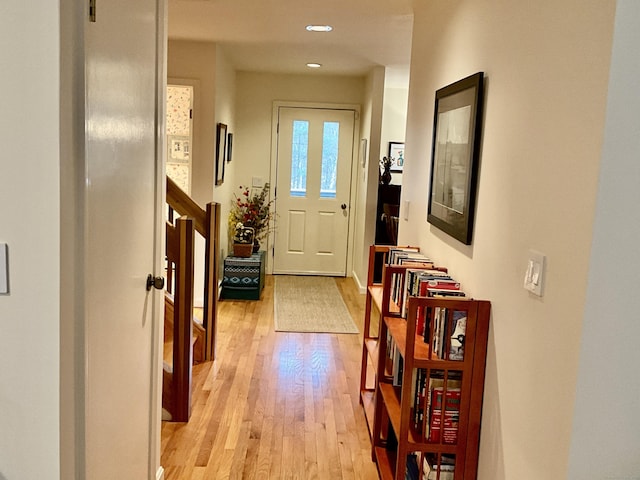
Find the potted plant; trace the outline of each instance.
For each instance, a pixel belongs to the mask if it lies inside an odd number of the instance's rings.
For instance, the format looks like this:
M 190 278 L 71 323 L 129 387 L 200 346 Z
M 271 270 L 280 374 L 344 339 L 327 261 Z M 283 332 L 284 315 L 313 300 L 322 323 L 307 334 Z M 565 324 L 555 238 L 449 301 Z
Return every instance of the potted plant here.
M 392 178 L 390 169 L 396 160 L 392 157 L 385 157 L 379 162 L 383 169 L 383 172 L 380 177 L 381 182 L 385 185 L 389 184 Z
M 235 194 L 229 215 L 229 233 L 235 240 L 239 225 L 245 228 L 250 227 L 254 231 L 253 242 L 253 251 L 256 252 L 260 249 L 260 241 L 266 238 L 273 227 L 273 213 L 271 209 L 274 200 L 269 200 L 270 183 L 266 183 L 261 189 L 252 189 L 241 185 L 239 188 L 241 192 L 239 196 Z
M 242 223 L 238 222 L 235 227 L 235 231 L 233 237 L 233 254 L 237 257 L 250 257 L 253 251 L 253 248 L 255 232 L 252 227 L 245 227 Z

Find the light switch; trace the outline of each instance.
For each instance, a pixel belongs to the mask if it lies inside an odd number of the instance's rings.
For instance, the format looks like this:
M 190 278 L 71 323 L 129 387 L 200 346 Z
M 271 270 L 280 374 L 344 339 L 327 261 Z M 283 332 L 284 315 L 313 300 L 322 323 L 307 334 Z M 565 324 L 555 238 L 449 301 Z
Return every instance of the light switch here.
M 0 243 L 0 294 L 8 293 L 8 272 L 7 249 L 7 244 L 4 243 Z
M 409 218 L 409 211 L 410 201 L 408 200 L 404 200 L 403 203 L 403 210 L 402 208 L 403 214 L 403 218 L 406 222 Z
M 536 295 L 542 296 L 542 291 L 545 269 L 546 258 L 543 254 L 529 249 L 529 259 L 528 257 L 524 281 L 524 288 Z
M 252 177 L 252 187 L 262 188 L 263 186 L 263 181 L 262 177 Z

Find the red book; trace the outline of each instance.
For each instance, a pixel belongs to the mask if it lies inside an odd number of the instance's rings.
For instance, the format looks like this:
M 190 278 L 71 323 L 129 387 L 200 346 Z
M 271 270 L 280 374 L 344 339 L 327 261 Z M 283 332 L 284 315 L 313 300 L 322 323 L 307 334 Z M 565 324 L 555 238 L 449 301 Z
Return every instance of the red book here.
M 435 387 L 432 392 L 432 397 L 430 417 L 430 433 L 429 440 L 430 442 L 454 445 L 457 443 L 459 416 L 459 410 L 461 394 L 460 390 L 456 388 L 448 389 L 446 395 L 444 416 L 442 413 L 442 398 L 444 390 L 442 387 Z

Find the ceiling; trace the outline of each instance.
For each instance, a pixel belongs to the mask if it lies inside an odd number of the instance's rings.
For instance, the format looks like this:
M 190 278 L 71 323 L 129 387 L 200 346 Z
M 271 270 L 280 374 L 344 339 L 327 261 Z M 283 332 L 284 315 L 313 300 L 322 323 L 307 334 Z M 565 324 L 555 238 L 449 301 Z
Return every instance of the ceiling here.
M 169 0 L 169 39 L 176 39 L 215 42 L 222 47 L 225 54 L 237 70 L 282 73 L 311 73 L 305 63 L 312 62 L 323 64 L 323 68 L 312 70 L 318 74 L 363 75 L 376 66 L 394 67 L 400 70 L 409 66 L 413 18 L 411 0 L 325 0 L 321 1 L 301 0 Z M 330 33 L 307 32 L 304 27 L 310 24 L 326 24 L 334 26 Z

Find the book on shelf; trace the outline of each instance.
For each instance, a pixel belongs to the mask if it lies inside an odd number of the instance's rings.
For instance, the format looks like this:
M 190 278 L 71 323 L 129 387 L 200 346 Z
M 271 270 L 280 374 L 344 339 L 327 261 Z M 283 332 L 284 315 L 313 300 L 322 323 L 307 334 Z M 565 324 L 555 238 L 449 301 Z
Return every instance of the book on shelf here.
M 393 366 L 392 375 L 393 379 L 392 384 L 397 387 L 402 386 L 403 374 L 404 364 L 404 360 L 402 356 L 399 351 L 399 349 L 395 348 L 393 358 Z
M 464 361 L 464 346 L 466 333 L 467 313 L 463 311 L 454 310 L 452 318 L 453 325 L 452 326 L 452 333 L 450 339 L 449 361 L 450 360 Z
M 422 434 L 423 431 L 424 417 L 426 409 L 426 395 L 427 373 L 426 369 L 418 368 L 414 370 L 415 375 L 413 381 L 413 397 L 412 401 L 413 413 L 413 426 L 418 434 Z
M 418 311 L 417 326 L 424 326 L 421 330 L 417 330 L 417 334 L 422 334 L 423 341 L 431 346 L 431 355 L 440 359 L 448 360 L 463 361 L 467 322 L 467 313 L 465 310 L 449 309 L 442 307 L 436 307 Z
M 417 269 L 411 268 L 406 271 L 405 277 L 404 296 L 402 304 L 401 316 L 406 318 L 408 306 L 408 296 L 435 296 L 433 292 L 443 290 L 457 293 L 449 293 L 448 296 L 461 296 L 465 294 L 460 291 L 460 283 L 444 272 L 432 269 Z M 420 309 L 418 319 L 423 314 Z M 422 328 L 417 330 L 421 332 Z
M 388 264 L 392 266 L 406 265 L 409 266 L 416 266 L 423 265 L 430 268 L 433 268 L 433 263 L 431 259 L 421 253 L 416 249 L 408 250 L 405 248 L 396 248 L 389 251 Z M 392 274 L 391 293 L 391 298 L 396 304 L 400 305 L 402 296 L 403 286 L 403 276 L 399 274 Z
M 397 264 L 397 258 L 411 254 L 420 252 L 419 247 L 394 247 L 389 249 L 387 259 L 387 264 Z
M 410 453 L 407 457 L 405 475 L 405 480 L 420 480 L 420 476 L 418 459 L 419 453 Z
M 416 368 L 412 376 L 412 427 L 417 434 L 426 441 L 439 443 L 441 436 L 441 417 L 442 413 L 441 406 L 445 383 L 443 371 L 432 371 L 422 368 Z M 443 443 L 455 442 L 457 438 L 457 420 L 459 416 L 459 406 L 461 387 L 461 373 L 456 371 L 449 371 L 447 377 L 447 407 L 445 411 L 445 435 L 446 439 Z
M 447 388 L 446 393 L 443 386 L 433 387 L 431 392 L 430 419 L 428 442 L 441 443 L 451 445 L 457 444 L 458 426 L 459 422 L 461 393 L 460 388 Z
M 396 355 L 396 345 L 390 333 L 387 330 L 387 346 L 384 366 L 385 374 L 388 376 L 393 376 L 394 368 L 394 358 Z
M 450 297 L 466 297 L 466 295 L 463 291 L 450 288 L 430 287 L 427 286 L 427 295 L 425 296 L 437 298 Z
M 455 458 L 443 454 L 439 463 L 437 459 L 437 455 L 433 454 L 424 454 L 422 463 L 423 465 L 423 475 L 421 480 L 454 480 L 455 462 Z

